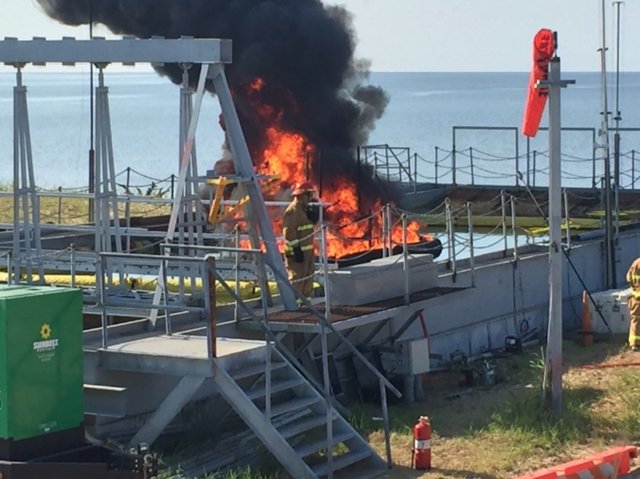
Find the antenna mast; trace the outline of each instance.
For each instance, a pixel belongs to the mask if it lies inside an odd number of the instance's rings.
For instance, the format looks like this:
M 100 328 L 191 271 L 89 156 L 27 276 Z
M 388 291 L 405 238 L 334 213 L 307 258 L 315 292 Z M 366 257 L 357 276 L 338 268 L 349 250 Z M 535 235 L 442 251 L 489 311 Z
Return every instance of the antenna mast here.
M 604 168 L 605 210 L 605 231 L 606 235 L 605 242 L 605 259 L 606 265 L 605 282 L 607 289 L 615 288 L 615 252 L 612 231 L 611 171 L 610 166 L 610 151 L 609 138 L 607 84 L 606 59 L 605 0 L 601 1 L 601 15 L 602 19 L 601 28 L 601 48 L 599 49 L 601 62 L 601 127 L 599 131 L 600 141 L 600 146 L 603 151 Z
M 94 100 L 93 63 L 90 63 L 90 142 L 88 170 L 88 191 L 90 195 L 95 193 L 95 186 L 94 182 L 95 174 L 95 160 L 94 137 Z M 88 2 L 89 6 L 89 37 L 91 41 L 93 38 L 93 3 L 91 0 Z M 88 205 L 88 221 L 93 223 L 95 216 L 94 207 L 95 203 L 94 199 L 89 198 Z
M 623 2 L 619 0 L 612 3 L 616 8 L 616 65 L 615 88 L 615 114 L 614 118 L 615 123 L 614 146 L 614 206 L 615 216 L 614 218 L 615 224 L 614 245 L 617 246 L 619 239 L 619 201 L 620 179 L 620 143 L 619 124 L 621 120 L 621 115 L 619 103 L 620 57 L 620 6 Z M 614 288 L 615 286 L 615 274 L 614 276 Z

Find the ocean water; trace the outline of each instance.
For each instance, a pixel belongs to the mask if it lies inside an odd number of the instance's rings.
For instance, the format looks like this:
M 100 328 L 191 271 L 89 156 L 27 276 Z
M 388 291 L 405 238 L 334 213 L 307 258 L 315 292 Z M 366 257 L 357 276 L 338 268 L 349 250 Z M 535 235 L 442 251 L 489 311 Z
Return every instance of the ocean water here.
M 371 73 L 370 82 L 385 88 L 391 100 L 384 115 L 377 123 L 368 143 L 408 148 L 416 163 L 419 180 L 449 182 L 451 175 L 454 127 L 520 127 L 528 81 L 528 73 Z M 109 88 L 115 162 L 119 183 L 124 181 L 124 170 L 132 168 L 130 183 L 144 188 L 151 181 L 161 182 L 178 173 L 178 134 L 179 88 L 154 73 L 111 73 L 107 71 L 105 81 Z M 43 188 L 82 188 L 88 185 L 88 153 L 90 138 L 89 72 L 51 73 L 26 69 L 22 81 L 27 88 L 36 185 Z M 516 168 L 526 175 L 528 164 L 530 184 L 546 185 L 548 138 L 544 130 L 530 142 L 528 160 L 526 139 L 510 130 L 456 129 L 456 162 L 458 183 L 514 184 Z M 562 92 L 562 127 L 580 127 L 594 130 L 563 133 L 563 186 L 589 185 L 603 174 L 602 149 L 595 148 L 596 164 L 592 135 L 601 125 L 601 99 L 600 74 L 595 73 L 563 73 L 563 78 L 577 81 Z M 200 172 L 209 169 L 219 157 L 223 136 L 218 124 L 219 109 L 216 97 L 206 96 L 197 131 L 197 149 Z M 0 184 L 12 182 L 13 101 L 14 73 L 0 73 L 0 157 L 6 167 L 0 170 Z M 620 78 L 619 101 L 623 128 L 640 128 L 640 73 L 621 73 Z M 640 131 L 622 131 L 621 156 L 622 186 L 628 188 L 640 173 Z M 615 111 L 614 76 L 609 76 L 609 111 Z M 535 179 L 533 160 L 535 151 Z M 519 156 L 516 167 L 516 150 Z

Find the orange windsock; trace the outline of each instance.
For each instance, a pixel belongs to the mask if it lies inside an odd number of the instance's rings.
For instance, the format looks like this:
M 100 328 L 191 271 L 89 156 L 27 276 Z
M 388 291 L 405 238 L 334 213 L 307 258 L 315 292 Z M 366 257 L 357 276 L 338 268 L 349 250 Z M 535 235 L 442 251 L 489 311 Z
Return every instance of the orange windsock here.
M 530 77 L 524 115 L 522 125 L 522 131 L 524 135 L 531 137 L 536 135 L 545 106 L 547 97 L 547 89 L 535 88 L 538 81 L 547 80 L 548 64 L 554 53 L 554 36 L 552 31 L 548 29 L 541 29 L 535 36 L 533 42 L 533 65 Z

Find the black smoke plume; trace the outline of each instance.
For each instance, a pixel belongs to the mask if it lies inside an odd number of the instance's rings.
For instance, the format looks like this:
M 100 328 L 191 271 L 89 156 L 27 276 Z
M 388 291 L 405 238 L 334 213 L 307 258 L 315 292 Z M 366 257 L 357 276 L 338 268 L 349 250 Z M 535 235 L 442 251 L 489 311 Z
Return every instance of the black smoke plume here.
M 265 86 L 259 93 L 261 102 L 275 107 L 282 115 L 282 126 L 305 135 L 316 147 L 321 158 L 315 162 L 318 166 L 311 174 L 316 183 L 321 180 L 328 188 L 333 178 L 352 178 L 358 185 L 361 199 L 394 200 L 390 186 L 374 179 L 370 168 L 360 165 L 355 156 L 357 146 L 365 144 L 376 120 L 381 118 L 389 99 L 382 89 L 366 84 L 369 64 L 354 59 L 355 37 L 350 14 L 343 8 L 325 6 L 318 0 L 37 0 L 48 15 L 65 24 L 74 25 L 89 24 L 91 14 L 94 23 L 103 24 L 114 33 L 146 38 L 157 35 L 172 38 L 183 36 L 219 38 L 230 38 L 233 42 L 233 62 L 226 71 L 251 152 L 259 151 L 264 141 L 265 119 L 260 117 L 250 105 L 248 85 L 258 77 L 265 81 Z M 160 70 L 178 84 L 182 82 L 182 74 L 178 65 L 167 65 Z M 191 74 L 194 83 L 198 75 Z M 362 205 L 363 213 L 369 205 Z

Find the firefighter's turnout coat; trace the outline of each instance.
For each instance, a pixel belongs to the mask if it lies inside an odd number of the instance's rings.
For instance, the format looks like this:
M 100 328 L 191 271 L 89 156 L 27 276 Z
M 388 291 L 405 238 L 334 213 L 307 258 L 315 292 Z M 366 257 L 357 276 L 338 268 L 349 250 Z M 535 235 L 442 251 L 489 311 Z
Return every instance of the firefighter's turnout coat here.
M 309 220 L 304 204 L 296 197 L 289 205 L 284 213 L 283 222 L 283 234 L 285 241 L 285 264 L 288 272 L 289 278 L 293 285 L 307 298 L 311 297 L 313 285 L 314 265 L 313 237 L 314 227 L 313 223 Z M 296 262 L 294 252 L 294 247 L 298 247 L 302 250 L 303 256 L 303 262 Z
M 628 302 L 630 317 L 629 342 L 630 346 L 640 346 L 640 258 L 637 258 L 632 264 L 627 272 L 626 279 L 632 290 L 632 294 L 629 298 Z

